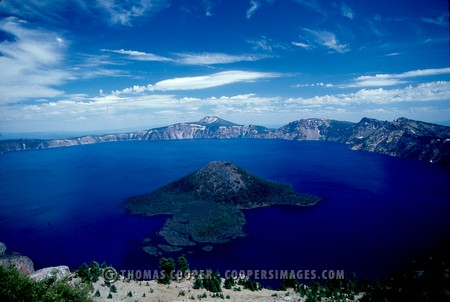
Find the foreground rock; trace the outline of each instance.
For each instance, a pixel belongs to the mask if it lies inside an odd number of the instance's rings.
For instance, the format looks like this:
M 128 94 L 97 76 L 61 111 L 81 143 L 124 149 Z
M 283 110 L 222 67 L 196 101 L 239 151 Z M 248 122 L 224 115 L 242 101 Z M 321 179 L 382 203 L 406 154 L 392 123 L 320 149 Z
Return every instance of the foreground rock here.
M 17 253 L 6 253 L 6 246 L 4 243 L 0 242 L 0 266 L 6 267 L 10 266 L 14 266 L 17 270 L 26 275 L 31 275 L 34 271 L 34 265 L 31 259 L 25 256 L 21 255 Z
M 129 198 L 126 202 L 126 207 L 131 213 L 150 216 L 157 215 L 172 215 L 166 222 L 159 233 L 169 245 L 163 245 L 163 250 L 180 251 L 182 247 L 186 247 L 201 243 L 223 243 L 245 235 L 242 228 L 246 221 L 242 210 L 277 205 L 309 206 L 315 204 L 319 199 L 313 196 L 297 194 L 290 185 L 266 181 L 239 168 L 230 163 L 224 162 L 212 162 L 203 168 L 191 174 L 146 195 Z M 148 253 L 154 255 L 159 254 L 155 246 L 148 246 L 143 249 Z
M 30 278 L 34 280 L 39 281 L 46 279 L 53 278 L 57 281 L 62 279 L 71 275 L 71 274 L 70 270 L 68 266 L 58 266 L 54 267 L 49 267 L 41 269 L 36 271 L 30 275 Z

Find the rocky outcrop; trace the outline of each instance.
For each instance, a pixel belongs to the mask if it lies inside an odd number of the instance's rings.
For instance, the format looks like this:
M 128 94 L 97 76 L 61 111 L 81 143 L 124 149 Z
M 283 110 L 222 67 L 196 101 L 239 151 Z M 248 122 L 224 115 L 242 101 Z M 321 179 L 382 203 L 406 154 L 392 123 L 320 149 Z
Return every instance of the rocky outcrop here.
M 24 256 L 17 253 L 6 253 L 6 246 L 4 243 L 0 243 L 0 266 L 6 267 L 13 266 L 20 272 L 26 275 L 31 275 L 34 271 L 34 265 L 30 258 Z
M 96 136 L 85 136 L 76 138 L 47 140 L 25 139 L 0 141 L 0 153 L 23 150 L 32 150 L 119 141 L 148 140 L 204 139 L 257 138 L 297 140 L 323 140 L 339 142 L 348 144 L 352 150 L 357 150 L 382 153 L 387 155 L 411 158 L 426 161 L 450 168 L 450 127 L 436 125 L 404 118 L 400 118 L 391 122 L 365 118 L 357 123 L 315 118 L 298 120 L 290 123 L 278 129 L 269 129 L 263 126 L 249 125 L 240 125 L 212 116 L 208 116 L 197 122 L 180 123 L 164 127 L 127 133 L 111 134 Z
M 391 122 L 365 118 L 353 127 L 351 135 L 347 138 L 347 142 L 351 147 L 352 150 L 358 150 L 381 153 L 393 156 L 417 159 L 434 163 L 450 169 L 450 127 L 441 126 L 433 124 L 411 120 L 404 118 L 400 118 Z
M 68 266 L 58 266 L 54 267 L 49 267 L 41 269 L 36 271 L 30 275 L 30 278 L 34 280 L 39 281 L 46 279 L 52 278 L 56 281 L 60 280 L 71 275 L 71 274 L 70 270 Z
M 293 140 L 325 140 L 341 142 L 345 142 L 347 137 L 351 134 L 351 130 L 355 123 L 324 119 L 310 118 L 312 119 L 304 119 L 292 122 L 272 132 L 274 133 L 269 137 L 274 138 Z

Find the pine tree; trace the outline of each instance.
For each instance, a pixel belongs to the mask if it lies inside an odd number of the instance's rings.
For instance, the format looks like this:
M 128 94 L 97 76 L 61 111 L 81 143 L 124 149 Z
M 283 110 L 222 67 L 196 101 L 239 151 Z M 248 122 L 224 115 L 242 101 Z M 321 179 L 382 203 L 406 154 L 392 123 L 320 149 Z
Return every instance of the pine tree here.
M 162 271 L 163 275 L 159 280 L 158 278 L 158 283 L 165 284 L 170 284 L 171 279 L 171 275 L 174 270 L 175 270 L 175 263 L 174 259 L 170 257 L 171 258 L 161 258 L 159 264 L 160 262 L 160 270 Z
M 189 265 L 186 258 L 184 256 L 180 256 L 177 260 L 178 268 L 179 271 L 183 272 L 183 274 L 189 271 L 190 270 Z

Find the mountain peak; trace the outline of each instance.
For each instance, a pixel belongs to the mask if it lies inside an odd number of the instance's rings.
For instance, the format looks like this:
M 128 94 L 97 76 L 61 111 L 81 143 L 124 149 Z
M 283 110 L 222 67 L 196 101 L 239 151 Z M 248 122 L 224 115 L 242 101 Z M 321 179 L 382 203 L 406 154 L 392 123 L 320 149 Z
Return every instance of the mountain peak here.
M 206 125 L 223 126 L 231 126 L 238 125 L 236 124 L 220 118 L 216 116 L 206 116 L 196 123 L 198 123 L 202 125 Z
M 200 123 L 209 124 L 213 123 L 219 120 L 220 120 L 220 118 L 216 116 L 207 116 L 203 118 L 199 121 Z

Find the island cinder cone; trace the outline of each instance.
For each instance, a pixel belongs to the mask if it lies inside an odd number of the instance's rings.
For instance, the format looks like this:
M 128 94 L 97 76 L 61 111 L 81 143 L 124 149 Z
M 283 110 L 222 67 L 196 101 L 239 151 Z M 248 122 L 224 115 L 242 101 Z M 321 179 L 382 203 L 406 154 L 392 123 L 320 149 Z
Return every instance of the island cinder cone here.
M 186 247 L 200 243 L 222 243 L 241 236 L 245 236 L 242 227 L 246 222 L 244 214 L 241 210 L 274 205 L 286 205 L 305 206 L 312 205 L 320 200 L 316 196 L 297 194 L 290 185 L 268 181 L 258 177 L 230 163 L 221 161 L 216 161 L 208 164 L 204 167 L 178 180 L 145 195 L 129 198 L 126 202 L 126 207 L 131 213 L 150 216 L 163 214 L 172 215 L 166 222 L 159 233 L 169 245 L 164 243 L 157 246 L 163 250 L 174 250 L 179 251 L 182 246 Z M 156 255 L 160 253 L 156 247 L 148 245 L 143 249 L 152 254 Z

